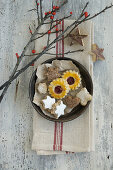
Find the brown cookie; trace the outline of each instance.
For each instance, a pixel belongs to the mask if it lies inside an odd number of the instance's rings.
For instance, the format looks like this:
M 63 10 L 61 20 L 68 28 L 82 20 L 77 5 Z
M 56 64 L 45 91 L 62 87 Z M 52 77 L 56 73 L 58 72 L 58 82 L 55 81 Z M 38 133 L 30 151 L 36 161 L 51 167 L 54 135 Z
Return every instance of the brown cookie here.
M 57 68 L 52 67 L 48 67 L 50 68 L 47 68 L 47 73 L 46 73 L 48 81 L 51 81 L 57 78 L 61 77 L 61 75 L 58 71 L 60 70 L 56 67 Z
M 69 96 L 69 95 L 64 98 L 64 103 L 70 108 L 74 108 L 75 107 L 80 103 L 80 99 L 77 97 Z

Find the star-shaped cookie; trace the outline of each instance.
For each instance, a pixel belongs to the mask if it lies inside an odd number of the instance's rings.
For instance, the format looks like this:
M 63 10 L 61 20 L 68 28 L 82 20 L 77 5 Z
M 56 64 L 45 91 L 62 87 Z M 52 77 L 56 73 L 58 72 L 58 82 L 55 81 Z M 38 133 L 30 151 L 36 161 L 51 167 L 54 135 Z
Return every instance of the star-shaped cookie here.
M 44 109 L 52 109 L 52 105 L 55 103 L 55 99 L 50 97 L 51 96 L 46 96 L 46 98 L 42 100 L 42 101 L 44 105 Z
M 63 103 L 60 99 L 57 103 L 53 104 L 52 108 L 51 113 L 52 114 L 58 119 L 61 115 L 64 115 L 64 111 L 66 107 L 65 103 L 64 105 Z
M 80 31 L 78 27 L 75 31 L 75 33 L 71 34 L 69 34 L 69 36 L 72 40 L 70 46 L 72 46 L 75 42 L 81 45 L 81 46 L 85 46 L 84 45 L 83 39 L 89 35 L 82 35 L 80 32 Z
M 100 48 L 99 48 L 97 44 L 93 44 L 92 47 L 92 51 L 90 53 L 92 56 L 93 62 L 97 61 L 98 60 L 105 60 L 105 58 L 103 54 L 104 49 Z
M 92 97 L 89 93 L 86 88 L 82 88 L 80 92 L 76 95 L 79 99 L 80 97 L 81 102 L 80 100 L 81 105 L 85 106 L 87 103 L 87 102 L 92 100 Z

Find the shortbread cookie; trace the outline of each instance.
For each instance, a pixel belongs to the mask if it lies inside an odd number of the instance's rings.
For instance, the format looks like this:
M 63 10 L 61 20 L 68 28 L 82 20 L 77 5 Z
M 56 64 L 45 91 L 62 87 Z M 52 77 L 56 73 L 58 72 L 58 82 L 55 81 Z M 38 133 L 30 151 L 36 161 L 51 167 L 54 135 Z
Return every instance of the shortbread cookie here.
M 57 103 L 53 104 L 51 111 L 51 115 L 52 113 L 57 119 L 62 115 L 64 115 L 64 111 L 66 107 L 65 103 L 64 105 L 63 103 L 60 99 Z
M 46 83 L 39 83 L 37 89 L 40 94 L 46 94 L 47 90 L 47 86 Z
M 85 106 L 87 103 L 87 102 L 92 100 L 92 97 L 89 93 L 86 88 L 82 88 L 80 92 L 76 95 L 79 99 L 80 97 L 80 101 L 81 105 Z

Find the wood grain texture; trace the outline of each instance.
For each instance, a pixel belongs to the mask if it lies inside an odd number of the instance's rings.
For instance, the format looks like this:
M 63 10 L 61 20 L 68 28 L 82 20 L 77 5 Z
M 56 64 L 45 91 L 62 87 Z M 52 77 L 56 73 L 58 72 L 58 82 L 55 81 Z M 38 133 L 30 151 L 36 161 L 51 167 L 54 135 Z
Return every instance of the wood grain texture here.
M 13 82 L 9 89 L 7 94 L 0 106 L 0 170 L 70 170 L 113 170 L 113 101 L 113 51 L 113 9 L 110 10 L 100 16 L 94 20 L 95 37 L 95 41 L 100 47 L 104 47 L 104 53 L 106 60 L 102 62 L 98 62 L 94 64 L 94 95 L 95 127 L 95 143 L 96 145 L 95 152 L 89 153 L 78 153 L 70 155 L 44 156 L 37 156 L 35 152 L 31 150 L 32 130 L 32 111 L 33 109 L 30 102 L 28 98 L 28 88 L 29 80 L 33 70 L 33 68 L 29 69 L 19 77 L 17 81 Z M 16 58 L 15 56 L 15 52 L 21 53 L 22 47 L 26 44 L 29 37 L 28 34 L 28 26 L 36 16 L 34 13 L 28 13 L 27 11 L 32 8 L 35 2 L 30 0 L 0 0 L 0 11 L 3 13 L 0 13 L 0 84 L 2 84 L 9 76 L 14 66 Z M 81 9 L 88 0 L 68 0 L 69 2 L 65 7 L 59 14 L 59 16 L 64 15 L 72 10 L 74 15 L 73 18 L 76 18 L 76 14 L 78 15 Z M 87 11 L 93 14 L 102 9 L 106 5 L 110 4 L 112 0 L 91 0 Z M 44 11 L 50 9 L 52 0 L 43 0 L 43 5 Z M 23 64 L 28 60 L 26 59 L 21 63 Z M 18 91 L 17 88 L 17 82 L 18 84 Z M 16 91 L 16 97 L 14 96 Z

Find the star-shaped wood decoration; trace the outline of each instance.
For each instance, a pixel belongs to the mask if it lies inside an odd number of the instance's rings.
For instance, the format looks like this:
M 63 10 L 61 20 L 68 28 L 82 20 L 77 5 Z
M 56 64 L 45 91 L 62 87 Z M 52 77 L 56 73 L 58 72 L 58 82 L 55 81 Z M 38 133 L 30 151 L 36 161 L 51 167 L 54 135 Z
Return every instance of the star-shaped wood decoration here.
M 99 48 L 97 44 L 93 44 L 92 47 L 92 51 L 89 53 L 93 56 L 92 57 L 93 62 L 96 62 L 98 60 L 105 60 L 105 58 L 103 54 L 104 49 L 100 48 Z
M 84 45 L 83 39 L 89 35 L 83 35 L 80 33 L 80 29 L 78 27 L 75 31 L 75 33 L 71 34 L 69 34 L 69 36 L 72 40 L 71 44 L 69 45 L 72 46 L 75 42 L 81 45 L 81 46 L 85 46 Z

